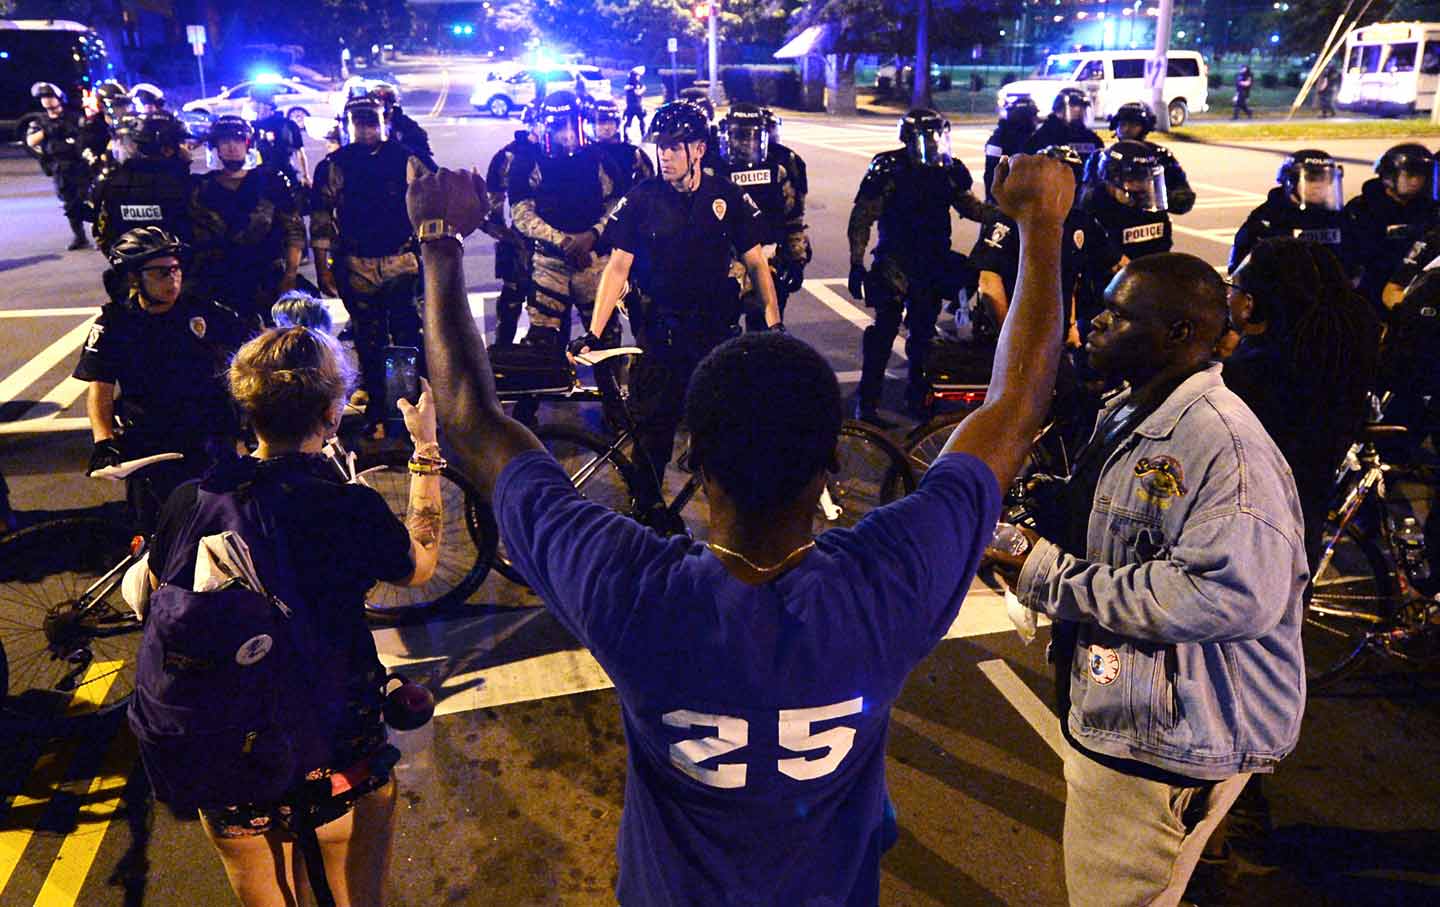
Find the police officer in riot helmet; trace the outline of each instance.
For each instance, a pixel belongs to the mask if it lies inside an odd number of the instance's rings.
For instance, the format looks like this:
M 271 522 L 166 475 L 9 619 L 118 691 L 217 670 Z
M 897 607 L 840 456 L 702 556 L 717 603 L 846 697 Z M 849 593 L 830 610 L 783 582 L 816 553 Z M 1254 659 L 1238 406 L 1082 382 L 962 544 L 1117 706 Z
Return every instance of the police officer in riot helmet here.
M 804 219 L 804 199 L 790 170 L 769 152 L 770 130 L 765 111 L 755 104 L 734 104 L 717 126 L 723 167 L 720 174 L 747 193 L 761 211 L 763 224 L 761 244 L 773 270 L 777 296 L 782 318 L 789 295 L 801 288 L 805 268 L 812 256 Z M 737 261 L 732 264 L 731 273 L 740 282 L 748 331 L 766 330 L 762 302 L 749 284 L 744 265 Z
M 1064 145 L 1069 147 L 1077 153 L 1086 157 L 1103 147 L 1103 141 L 1087 124 L 1091 103 L 1089 96 L 1081 88 L 1067 87 L 1058 92 L 1052 104 L 1052 112 L 1024 144 L 1023 151 L 1027 153 L 1035 153 L 1043 147 Z
M 433 170 L 438 169 L 433 154 L 426 130 L 404 112 L 401 106 L 399 92 L 395 86 L 388 83 L 380 83 L 371 89 L 370 94 L 382 103 L 389 130 L 391 139 L 398 142 L 423 161 Z
M 1195 194 L 1182 167 L 1171 151 L 1166 147 L 1150 141 L 1148 137 L 1156 125 L 1156 116 L 1145 103 L 1132 101 L 1124 103 L 1110 118 L 1110 127 L 1117 141 L 1129 140 L 1143 142 L 1158 156 L 1164 169 L 1169 213 L 1177 215 L 1187 214 L 1194 207 Z
M 501 281 L 501 289 L 496 305 L 495 345 L 507 345 L 513 343 L 518 326 L 520 313 L 530 293 L 529 284 L 532 266 L 530 244 L 512 227 L 513 209 L 509 220 L 506 215 L 510 172 L 522 158 L 539 152 L 532 129 L 534 104 L 527 106 L 522 115 L 523 128 L 515 130 L 511 141 L 497 151 L 489 163 L 485 176 L 488 213 L 481 229 L 495 240 L 495 277 Z
M 656 145 L 660 175 L 635 186 L 618 204 L 605 227 L 605 239 L 614 248 L 599 287 L 590 332 L 570 344 L 572 354 L 597 347 L 628 284 L 634 282 L 637 298 L 628 310 L 637 342 L 646 352 L 632 373 L 630 406 L 638 426 L 636 505 L 642 517 L 662 513 L 660 484 L 671 455 L 691 373 L 711 349 L 738 333 L 741 309 L 737 284 L 729 276 L 731 260 L 742 260 L 763 303 L 767 328 L 782 329 L 770 267 L 761 249 L 763 216 L 748 195 L 732 183 L 701 168 L 711 131 L 702 111 L 686 101 L 663 104 L 653 116 L 647 138 Z
M 695 106 L 704 116 L 709 134 L 705 158 L 702 164 L 702 168 L 712 173 L 717 173 L 722 169 L 719 154 L 719 140 L 714 106 L 706 89 L 694 86 L 679 90 L 679 99 Z
M 310 185 L 303 133 L 299 124 L 279 110 L 276 101 L 277 90 L 273 84 L 254 84 L 246 105 L 254 126 L 255 146 L 261 164 L 280 174 L 288 181 L 303 211 L 304 202 L 302 189 Z
M 984 182 L 985 198 L 986 202 L 994 202 L 991 189 L 995 170 L 1002 157 L 1021 152 L 1036 129 L 1039 115 L 1038 107 L 1030 95 L 1007 95 L 1001 109 L 996 129 L 986 141 Z
M 168 111 L 137 116 L 131 134 L 137 154 L 102 176 L 95 187 L 94 200 L 96 214 L 95 237 L 100 250 L 108 254 L 113 243 L 124 233 L 144 226 L 156 226 L 188 243 L 192 236 L 189 200 L 191 185 L 190 162 L 182 144 L 186 136 L 185 127 Z
M 1087 186 L 1083 194 L 1083 206 L 1104 228 L 1123 253 L 1122 263 L 1147 255 L 1170 251 L 1173 242 L 1163 166 L 1160 158 L 1146 142 L 1124 139 L 1091 156 L 1087 163 Z
M 585 108 L 586 116 L 590 121 L 598 150 L 606 155 L 619 179 L 618 192 L 622 194 L 635 184 L 654 176 L 654 166 L 649 156 L 640 148 L 625 141 L 622 134 L 620 110 L 613 100 L 606 98 L 592 98 L 587 100 Z
M 89 244 L 84 231 L 84 223 L 88 216 L 87 199 L 90 181 L 90 171 L 83 156 L 83 138 L 80 119 L 74 111 L 66 110 L 66 94 L 52 82 L 37 82 L 31 88 L 31 94 L 42 106 L 45 115 L 30 121 L 25 138 L 26 146 L 40 158 L 42 169 L 53 181 L 56 194 L 62 204 L 62 210 L 72 230 L 72 239 L 67 248 L 72 251 L 87 248 Z
M 763 111 L 769 132 L 769 157 L 783 166 L 791 175 L 802 205 L 808 193 L 808 180 L 806 163 L 802 157 L 790 147 L 782 143 L 782 118 L 769 107 L 764 107 Z
M 130 94 L 137 113 L 141 115 L 161 112 L 165 106 L 165 96 L 163 90 L 151 83 L 140 83 L 132 87 Z
M 128 98 L 125 87 L 113 79 L 104 81 L 95 86 L 80 127 L 81 134 L 82 156 L 93 174 L 98 173 L 108 150 L 111 138 L 111 107 L 118 96 Z
M 584 102 L 571 91 L 556 91 L 546 96 L 537 113 L 544 128 L 539 153 L 518 158 L 510 168 L 508 193 L 514 228 L 534 249 L 528 310 L 530 327 L 524 342 L 561 351 L 570 334 L 573 314 L 577 309 L 584 325 L 591 324 L 599 282 L 608 260 L 609 245 L 601 241 L 606 220 L 619 199 L 620 173 L 595 143 Z M 621 337 L 618 321 L 603 336 L 604 345 L 615 345 Z
M 362 388 L 351 400 L 366 407 L 367 434 L 383 435 L 383 423 L 394 404 L 385 400 L 385 346 L 419 347 L 421 322 L 416 303 L 419 274 L 416 239 L 406 208 L 406 190 L 411 182 L 430 171 L 423 161 L 398 143 L 389 140 L 381 103 L 366 94 L 346 102 L 340 134 L 343 145 L 320 162 L 315 171 L 311 217 L 311 239 L 319 287 L 328 296 L 339 296 L 349 313 L 362 376 Z
M 888 424 L 878 414 L 885 369 L 903 317 L 909 330 L 906 346 L 909 369 L 906 409 L 921 416 L 927 389 L 923 371 L 926 352 L 934 333 L 944 291 L 952 284 L 955 267 L 951 247 L 951 207 L 963 217 L 983 223 L 995 219 L 999 211 L 974 197 L 972 177 L 964 165 L 951 157 L 950 122 L 936 111 L 922 108 L 910 111 L 899 120 L 899 139 L 904 147 L 875 155 L 862 180 L 847 224 L 851 264 L 848 285 L 851 296 L 875 309 L 875 323 L 864 331 L 862 342 L 862 375 L 856 401 L 857 417 L 878 425 Z M 873 224 L 878 221 L 879 238 L 870 270 L 863 263 Z
M 1343 167 L 1322 149 L 1303 149 L 1288 155 L 1279 167 L 1276 179 L 1278 185 L 1270 190 L 1265 201 L 1252 211 L 1236 233 L 1228 267 L 1233 272 L 1261 239 L 1279 236 L 1296 238 L 1328 245 L 1353 277 L 1362 266 L 1352 226 L 1343 213 Z
M 270 309 L 279 295 L 295 287 L 306 238 L 304 224 L 287 181 L 268 166 L 254 167 L 253 130 L 249 122 L 237 115 L 219 116 L 211 126 L 207 139 L 212 170 L 196 179 L 190 202 L 195 244 L 194 271 L 203 296 L 220 301 L 248 321 L 258 324 L 268 322 Z
M 134 155 L 133 130 L 135 119 L 133 102 L 124 86 L 114 80 L 109 80 L 96 87 L 96 99 L 103 122 L 91 126 L 94 132 L 86 141 L 87 150 L 93 150 L 96 158 L 91 163 L 96 179 Z
M 1437 220 L 1437 160 L 1426 147 L 1416 143 L 1403 143 L 1390 148 L 1375 161 L 1376 176 L 1363 184 L 1361 194 L 1347 203 L 1344 210 L 1352 226 L 1359 258 L 1366 266 L 1359 285 L 1360 292 L 1373 303 L 1380 304 L 1387 285 L 1411 249 Z M 1403 298 L 1404 286 L 1397 286 L 1389 293 L 1394 301 Z

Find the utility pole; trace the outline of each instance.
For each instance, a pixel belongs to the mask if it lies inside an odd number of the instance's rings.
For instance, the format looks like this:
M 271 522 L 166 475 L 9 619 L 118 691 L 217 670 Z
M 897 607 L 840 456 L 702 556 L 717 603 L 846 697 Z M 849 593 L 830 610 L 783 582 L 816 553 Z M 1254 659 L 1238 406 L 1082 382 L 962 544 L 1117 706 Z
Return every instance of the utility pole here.
M 718 22 L 720 10 L 720 0 L 709 0 L 708 33 L 708 53 L 709 85 L 708 94 L 712 107 L 718 107 L 720 100 L 720 86 L 718 70 Z
M 1157 129 L 1164 133 L 1170 130 L 1170 120 L 1168 106 L 1165 100 L 1164 89 L 1168 67 L 1168 47 L 1170 42 L 1173 14 L 1173 0 L 1159 0 L 1155 39 L 1155 48 L 1148 75 L 1151 89 L 1151 108 L 1156 117 Z

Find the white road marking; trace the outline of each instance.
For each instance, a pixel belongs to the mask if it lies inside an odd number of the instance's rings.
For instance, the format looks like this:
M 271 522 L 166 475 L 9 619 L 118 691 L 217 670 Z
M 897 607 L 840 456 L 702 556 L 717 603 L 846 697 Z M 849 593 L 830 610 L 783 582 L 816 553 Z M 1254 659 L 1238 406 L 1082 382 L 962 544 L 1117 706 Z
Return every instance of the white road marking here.
M 1186 227 L 1172 222 L 1172 228 L 1175 232 L 1196 237 L 1228 247 L 1232 246 L 1236 228 L 1227 227 L 1223 228 L 1198 229 Z
M 833 283 L 844 285 L 847 281 L 836 279 L 806 279 L 802 287 L 828 308 L 862 331 L 873 323 L 873 318 L 863 310 L 831 288 L 826 284 Z M 903 339 L 898 334 L 892 345 L 892 351 L 905 360 Z
M 42 376 L 66 358 L 86 340 L 91 326 L 99 314 L 98 309 L 91 309 L 86 320 L 55 341 L 16 371 L 0 382 L 0 406 L 16 398 Z
M 978 663 L 977 667 L 1056 754 L 1063 759 L 1065 746 L 1058 721 L 1054 714 L 1019 677 L 1007 663 L 998 658 Z
M 90 306 L 30 309 L 7 311 L 0 311 L 0 319 L 59 317 L 94 316 L 99 314 L 99 306 Z

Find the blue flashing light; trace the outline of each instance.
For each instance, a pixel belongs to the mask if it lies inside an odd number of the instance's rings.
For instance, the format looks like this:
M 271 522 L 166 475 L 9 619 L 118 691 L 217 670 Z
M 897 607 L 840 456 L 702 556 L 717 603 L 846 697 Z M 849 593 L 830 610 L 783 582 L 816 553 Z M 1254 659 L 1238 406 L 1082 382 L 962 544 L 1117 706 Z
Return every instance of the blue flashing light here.
M 5 60 L 9 59 L 10 55 L 9 51 L 0 51 L 0 60 Z
M 279 74 L 272 71 L 259 71 L 254 74 L 252 81 L 261 84 L 274 84 L 282 82 L 282 78 Z
M 452 26 L 452 34 L 458 36 L 463 34 L 463 26 L 458 24 Z
M 1278 44 L 1280 37 L 1277 33 L 1272 33 L 1269 38 L 1270 44 Z
M 466 24 L 463 29 L 463 33 L 468 36 L 473 34 L 473 26 Z

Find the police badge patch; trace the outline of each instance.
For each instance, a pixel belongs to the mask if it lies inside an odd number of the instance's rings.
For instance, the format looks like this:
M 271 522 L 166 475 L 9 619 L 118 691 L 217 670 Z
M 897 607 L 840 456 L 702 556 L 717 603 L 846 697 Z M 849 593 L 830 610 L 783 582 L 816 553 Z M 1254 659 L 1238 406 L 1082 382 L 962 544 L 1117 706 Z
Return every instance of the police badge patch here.
M 712 210 L 717 220 L 723 220 L 727 210 L 727 202 L 723 199 L 716 199 L 712 201 Z
M 207 327 L 205 319 L 199 316 L 196 316 L 189 319 L 189 327 L 192 332 L 198 339 L 203 339 L 206 333 Z
M 100 339 L 104 331 L 104 326 L 98 323 L 91 325 L 84 347 L 85 351 L 90 352 L 98 352 Z
M 1082 250 L 1085 243 L 1085 235 L 1083 229 L 1076 229 L 1072 236 L 1072 244 L 1076 250 Z

